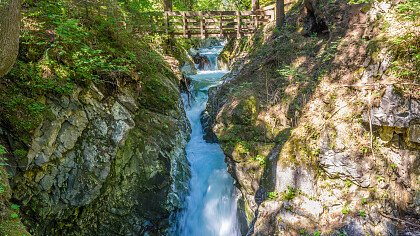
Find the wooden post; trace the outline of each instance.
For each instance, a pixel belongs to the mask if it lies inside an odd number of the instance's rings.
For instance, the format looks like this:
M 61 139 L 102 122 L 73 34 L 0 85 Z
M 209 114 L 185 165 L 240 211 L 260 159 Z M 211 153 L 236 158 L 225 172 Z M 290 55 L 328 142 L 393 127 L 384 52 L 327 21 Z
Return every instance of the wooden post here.
M 276 22 L 276 26 L 277 28 L 281 28 L 283 25 L 285 20 L 284 5 L 284 0 L 276 0 L 275 12 Z
M 259 0 L 252 0 L 252 11 L 256 11 L 260 8 L 259 4 Z
M 165 30 L 167 35 L 169 35 L 169 14 L 166 10 L 165 12 Z
M 259 13 L 258 11 L 260 7 L 259 4 L 259 0 L 252 0 L 252 10 L 255 15 L 254 18 L 254 30 L 257 31 L 258 27 L 258 20 L 259 16 L 258 13 Z
M 219 26 L 220 32 L 220 36 L 222 39 L 223 35 L 223 15 L 224 14 L 220 13 L 220 22 Z
M 240 11 L 238 11 L 236 12 L 237 20 L 237 38 L 241 38 L 241 15 Z
M 186 39 L 188 36 L 188 22 L 186 17 L 186 13 L 184 12 L 182 12 L 183 22 L 183 34 Z
M 206 32 L 205 25 L 205 19 L 203 15 L 203 12 L 201 11 L 199 12 L 200 20 L 200 26 L 201 38 L 204 39 L 206 38 L 206 34 L 205 30 Z
M 259 25 L 259 16 L 260 12 L 259 11 L 255 11 L 254 27 L 254 28 L 255 33 L 258 29 Z

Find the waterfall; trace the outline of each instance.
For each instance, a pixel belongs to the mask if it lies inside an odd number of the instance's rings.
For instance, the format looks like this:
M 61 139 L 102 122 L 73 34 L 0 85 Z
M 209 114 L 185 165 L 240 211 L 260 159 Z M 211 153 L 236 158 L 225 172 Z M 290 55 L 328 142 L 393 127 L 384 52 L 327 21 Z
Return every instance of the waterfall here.
M 187 94 L 183 94 L 185 109 L 192 128 L 191 139 L 186 147 L 187 157 L 191 166 L 190 192 L 186 199 L 186 205 L 184 210 L 178 214 L 177 221 L 173 235 L 198 236 L 231 236 L 240 235 L 240 232 L 236 215 L 236 199 L 233 179 L 227 171 L 227 166 L 224 160 L 225 156 L 219 145 L 215 143 L 207 143 L 203 138 L 203 129 L 200 120 L 200 116 L 204 110 L 208 100 L 208 89 L 221 83 L 221 79 L 228 71 L 218 70 L 217 63 L 217 58 L 224 46 L 204 48 L 199 49 L 200 55 L 204 55 L 209 59 L 211 66 L 205 70 L 199 71 L 197 75 L 192 76 L 192 83 L 191 87 L 192 99 L 188 102 Z

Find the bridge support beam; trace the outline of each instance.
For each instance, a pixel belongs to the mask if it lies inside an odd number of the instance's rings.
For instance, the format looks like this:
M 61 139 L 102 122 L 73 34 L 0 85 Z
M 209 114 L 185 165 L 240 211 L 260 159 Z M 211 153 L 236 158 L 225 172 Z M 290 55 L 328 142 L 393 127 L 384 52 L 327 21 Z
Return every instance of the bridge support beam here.
M 242 36 L 241 30 L 242 32 L 241 23 L 241 12 L 239 11 L 236 12 L 237 22 L 237 38 L 241 38 Z

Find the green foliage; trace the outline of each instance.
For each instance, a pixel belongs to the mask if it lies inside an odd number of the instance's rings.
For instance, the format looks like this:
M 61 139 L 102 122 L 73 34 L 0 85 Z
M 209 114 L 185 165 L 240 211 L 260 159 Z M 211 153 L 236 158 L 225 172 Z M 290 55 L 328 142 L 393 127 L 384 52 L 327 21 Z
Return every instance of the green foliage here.
M 20 206 L 16 204 L 12 204 L 11 207 L 12 210 L 18 211 L 20 208 Z
M 353 184 L 354 183 L 350 180 L 348 179 L 346 179 L 344 183 L 345 187 L 348 188 L 352 186 Z
M 358 213 L 359 216 L 365 218 L 367 215 L 365 211 L 364 210 L 360 210 Z
M 250 149 L 249 145 L 246 141 L 240 140 L 236 143 L 236 145 L 235 149 L 238 153 L 243 154 L 248 154 L 250 153 Z
M 377 182 L 383 182 L 385 180 L 383 176 L 377 175 L 376 178 Z
M 5 147 L 1 145 L 0 146 L 0 168 L 4 167 L 2 166 L 6 166 L 8 165 L 5 161 L 5 159 L 1 156 L 7 153 L 7 151 Z M 1 181 L 0 184 L 0 194 L 3 190 L 4 193 L 4 188 L 1 184 Z
M 324 63 L 328 62 L 333 59 L 337 51 L 338 46 L 340 42 L 340 40 L 338 40 L 330 43 L 328 47 L 325 51 L 321 56 L 322 62 Z
M 366 205 L 368 203 L 368 199 L 366 198 L 362 198 L 361 200 L 361 204 L 364 205 Z
M 373 1 L 371 0 L 349 0 L 348 3 L 353 5 L 354 4 L 361 4 L 370 3 Z
M 390 41 L 392 51 L 395 57 L 395 59 L 392 63 L 391 69 L 395 76 L 398 78 L 416 81 L 418 81 L 420 77 L 420 71 L 416 68 L 420 68 L 420 39 L 417 32 L 411 32 L 404 35 L 398 36 Z
M 285 200 L 289 201 L 294 199 L 296 197 L 297 191 L 296 189 L 290 186 L 288 186 L 286 191 L 282 194 L 282 199 Z
M 293 77 L 297 79 L 302 78 L 303 78 L 303 74 L 300 73 L 297 69 L 290 66 L 283 66 L 282 68 L 277 70 L 278 74 L 285 77 Z
M 300 229 L 299 232 L 300 235 L 307 235 L 307 233 L 305 229 Z
M 270 200 L 274 200 L 278 198 L 279 194 L 277 192 L 273 191 L 274 192 L 268 192 L 267 198 Z
M 313 233 L 313 236 L 321 236 L 321 232 L 317 230 Z
M 409 20 L 414 21 L 420 17 L 420 2 L 417 0 L 406 0 L 403 2 L 398 4 L 397 7 L 398 12 L 400 15 L 400 17 L 406 20 Z
M 7 152 L 4 146 L 0 145 L 0 155 L 6 154 Z
M 138 25 L 139 9 L 150 9 L 161 5 L 156 1 L 88 1 L 81 3 L 66 0 L 50 1 L 45 0 L 35 1 L 25 0 L 24 5 L 22 31 L 19 56 L 17 62 L 12 70 L 4 79 L 3 90 L 0 96 L 0 112 L 2 120 L 26 143 L 30 142 L 30 133 L 47 117 L 51 116 L 51 110 L 45 102 L 45 97 L 52 97 L 72 94 L 76 87 L 87 88 L 91 83 L 116 85 L 116 79 L 138 80 L 150 75 L 158 75 L 158 80 L 176 77 L 167 67 L 163 57 L 148 45 L 147 39 L 138 37 L 120 25 L 126 25 L 130 29 Z M 173 91 L 156 89 L 150 96 L 154 96 L 156 101 L 164 103 L 164 108 L 171 107 L 177 102 L 177 98 L 171 95 Z
M 392 169 L 393 170 L 395 171 L 398 167 L 399 166 L 395 163 L 391 163 L 390 166 Z
M 258 161 L 261 166 L 264 166 L 266 163 L 266 157 L 262 155 L 258 155 L 252 159 L 256 160 L 254 161 Z
M 20 217 L 19 216 L 17 213 L 14 213 L 10 214 L 10 216 L 12 219 L 16 219 Z
M 346 215 L 350 213 L 350 210 L 346 204 L 342 209 L 341 211 L 343 215 Z
M 13 155 L 17 157 L 18 158 L 22 158 L 26 157 L 28 152 L 25 150 L 21 149 L 17 149 L 13 151 Z

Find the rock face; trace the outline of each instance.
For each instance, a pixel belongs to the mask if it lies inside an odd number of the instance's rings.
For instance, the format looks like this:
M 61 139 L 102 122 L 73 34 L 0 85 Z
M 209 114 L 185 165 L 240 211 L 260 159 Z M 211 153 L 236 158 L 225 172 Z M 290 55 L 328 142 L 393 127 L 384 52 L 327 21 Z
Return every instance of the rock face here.
M 419 86 L 400 87 L 406 77 L 393 84 L 389 80 L 394 78 L 390 67 L 395 59 L 389 49 L 375 44 L 375 40 L 360 43 L 360 38 L 374 39 L 378 24 L 376 14 L 386 14 L 392 11 L 389 4 L 375 2 L 370 10 L 364 5 L 350 5 L 344 1 L 327 2 L 322 0 L 304 1 L 306 17 L 289 15 L 287 25 L 304 29 L 299 32 L 285 29 L 267 37 L 260 35 L 250 39 L 242 45 L 255 45 L 261 37 L 267 39 L 262 46 L 248 49 L 252 53 L 231 64 L 232 55 L 241 55 L 236 46 L 242 42 L 230 43 L 220 58 L 232 71 L 221 86 L 211 89 L 207 109 L 202 117 L 206 139 L 219 142 L 227 157 L 228 167 L 241 193 L 241 198 L 238 202 L 238 214 L 246 235 L 416 235 L 419 231 L 399 227 L 389 216 L 417 223 L 411 218 L 419 218 L 420 161 L 419 130 Z M 303 5 L 295 5 L 297 10 Z
M 20 16 L 19 12 L 20 8 L 20 0 L 7 0 L 0 2 L 0 15 L 2 16 L 0 19 L 0 77 L 6 74 L 10 69 L 14 63 L 18 54 L 19 42 L 19 36 Z
M 115 93 L 109 94 L 94 85 L 86 89 L 77 89 L 72 95 L 59 98 L 47 98 L 46 102 L 51 109 L 51 114 L 35 132 L 27 157 L 21 160 L 14 181 L 14 197 L 22 203 L 23 207 L 33 218 L 29 220 L 30 228 L 38 235 L 142 235 L 146 233 L 163 234 L 168 227 L 170 214 L 182 206 L 183 198 L 188 189 L 189 168 L 184 151 L 189 132 L 189 128 L 176 83 L 163 77 L 159 92 L 174 98 L 173 102 L 162 100 L 153 101 L 151 96 L 158 96 L 147 89 L 139 89 L 137 82 L 128 83 L 118 88 Z
M 194 63 L 198 64 L 197 68 L 200 70 L 204 70 L 210 66 L 210 62 L 208 58 L 205 56 L 200 54 L 196 54 L 198 55 L 193 56 Z
M 417 143 L 420 143 L 419 125 L 420 123 L 420 102 L 417 100 L 403 97 L 397 94 L 393 86 L 388 86 L 385 91 L 384 96 L 381 98 L 379 106 L 373 107 L 370 113 L 372 125 L 383 127 L 387 127 L 401 130 L 405 129 L 408 134 L 409 141 Z M 369 118 L 368 119 L 369 114 L 367 113 L 363 116 L 365 122 L 368 122 Z

